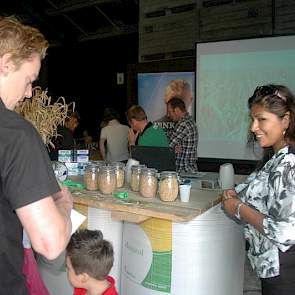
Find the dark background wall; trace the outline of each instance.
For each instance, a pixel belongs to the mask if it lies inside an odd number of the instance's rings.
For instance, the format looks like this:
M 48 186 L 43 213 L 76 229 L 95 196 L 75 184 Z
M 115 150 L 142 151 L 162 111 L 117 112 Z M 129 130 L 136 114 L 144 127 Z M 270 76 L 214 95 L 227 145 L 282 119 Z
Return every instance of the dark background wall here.
M 73 46 L 50 48 L 45 62 L 45 66 L 47 73 L 47 79 L 44 83 L 48 89 L 50 95 L 54 98 L 61 96 L 65 97 L 67 102 L 76 101 L 76 109 L 79 113 L 81 117 L 80 125 L 77 130 L 79 134 L 84 129 L 88 129 L 93 136 L 97 137 L 99 132 L 98 128 L 104 108 L 112 106 L 120 112 L 123 120 L 123 115 L 126 110 L 127 93 L 126 88 L 126 74 L 127 64 L 132 64 L 137 62 L 138 50 L 138 39 L 136 34 L 126 36 L 107 39 L 103 41 L 95 41 L 82 43 L 78 46 Z M 117 85 L 117 73 L 124 73 L 125 81 L 123 85 Z

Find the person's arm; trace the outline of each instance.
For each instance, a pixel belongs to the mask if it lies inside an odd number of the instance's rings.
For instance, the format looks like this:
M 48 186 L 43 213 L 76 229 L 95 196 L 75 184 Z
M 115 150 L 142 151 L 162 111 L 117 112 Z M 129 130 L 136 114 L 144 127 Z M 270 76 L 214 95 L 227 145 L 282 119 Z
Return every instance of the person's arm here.
M 180 149 L 183 140 L 187 135 L 188 130 L 187 129 L 185 125 L 186 124 L 181 124 L 177 124 L 174 129 L 173 132 L 170 137 L 170 146 L 175 148 L 177 145 Z
M 49 259 L 55 259 L 65 248 L 70 238 L 71 232 L 71 225 L 70 214 L 73 204 L 71 195 L 67 188 L 62 188 L 62 191 L 53 196 L 49 196 L 45 198 L 22 207 L 15 210 L 19 218 L 31 241 L 34 250 Z
M 235 217 L 238 213 L 240 217 L 239 219 L 254 226 L 259 232 L 264 233 L 263 224 L 263 220 L 265 216 L 265 215 L 253 208 L 248 206 L 247 204 L 242 202 L 237 196 L 236 192 L 233 190 L 227 190 L 223 192 L 222 204 L 224 209 L 230 216 Z
M 139 133 L 139 132 L 134 133 L 134 130 L 131 128 L 129 128 L 128 133 L 128 140 L 129 146 L 134 145 L 135 145 L 137 137 L 138 137 Z
M 105 160 L 106 156 L 105 155 L 105 146 L 106 138 L 100 138 L 99 144 L 100 154 L 102 158 L 102 160 Z
M 231 215 L 235 215 L 235 213 L 239 213 L 241 220 L 254 226 L 259 232 L 263 233 L 266 237 L 279 245 L 290 245 L 295 243 L 295 208 L 294 204 L 295 186 L 295 180 L 294 176 L 295 172 L 295 159 L 294 155 L 289 155 L 284 159 L 282 160 L 268 178 L 268 183 L 260 184 L 271 187 L 269 188 L 267 197 L 271 205 L 266 215 L 238 199 L 236 192 L 232 190 L 224 191 L 223 194 L 223 205 L 226 212 Z M 254 180 L 256 173 L 250 178 Z
M 169 136 L 170 144 L 169 142 L 170 147 L 174 148 L 175 153 L 177 154 L 181 154 L 182 152 L 182 147 L 181 145 L 183 140 L 187 135 L 187 129 L 185 125 L 183 124 L 178 124 L 173 131 L 173 132 L 170 133 L 170 138 Z

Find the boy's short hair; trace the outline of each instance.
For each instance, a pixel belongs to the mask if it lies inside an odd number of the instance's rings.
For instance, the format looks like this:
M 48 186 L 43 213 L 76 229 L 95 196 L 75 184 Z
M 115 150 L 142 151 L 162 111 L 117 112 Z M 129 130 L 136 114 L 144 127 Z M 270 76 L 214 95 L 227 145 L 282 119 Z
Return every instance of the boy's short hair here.
M 131 121 L 129 120 L 134 119 L 138 121 L 142 121 L 147 119 L 147 116 L 144 110 L 141 106 L 137 105 L 133 105 L 127 110 L 126 115 L 128 121 Z
M 104 280 L 109 273 L 113 265 L 114 261 L 114 254 L 112 244 L 108 241 L 103 239 L 103 233 L 99 230 L 89 230 L 85 229 L 77 231 L 73 234 L 67 247 L 67 255 L 70 259 L 73 268 L 76 274 L 86 273 L 93 278 L 100 280 Z

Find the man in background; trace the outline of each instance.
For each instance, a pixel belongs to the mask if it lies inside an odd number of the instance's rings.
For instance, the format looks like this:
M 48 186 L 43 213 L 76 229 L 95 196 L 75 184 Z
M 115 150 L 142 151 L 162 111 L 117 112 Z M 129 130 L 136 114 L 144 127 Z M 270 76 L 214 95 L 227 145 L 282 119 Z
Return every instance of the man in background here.
M 169 147 L 169 141 L 163 129 L 159 126 L 153 124 L 147 120 L 147 116 L 145 112 L 141 106 L 137 105 L 133 105 L 133 106 L 129 108 L 126 114 L 128 122 L 131 127 L 128 133 L 128 139 L 129 145 L 151 146 L 162 147 Z
M 197 157 L 198 131 L 196 124 L 192 117 L 187 112 L 185 104 L 183 100 L 177 97 L 172 97 L 167 103 L 167 115 L 172 121 L 176 123 L 173 130 L 170 134 L 170 146 L 175 149 L 176 161 L 176 168 L 178 172 L 188 172 L 197 170 L 197 163 L 196 165 Z

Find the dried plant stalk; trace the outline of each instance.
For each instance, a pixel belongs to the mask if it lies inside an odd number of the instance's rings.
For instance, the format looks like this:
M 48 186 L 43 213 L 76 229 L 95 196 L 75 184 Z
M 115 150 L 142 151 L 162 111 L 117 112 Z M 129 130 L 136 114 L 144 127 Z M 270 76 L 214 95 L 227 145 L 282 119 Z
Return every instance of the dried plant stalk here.
M 52 143 L 52 139 L 58 137 L 57 129 L 59 125 L 64 125 L 69 109 L 73 109 L 71 110 L 74 111 L 75 103 L 66 104 L 64 97 L 59 97 L 55 103 L 51 103 L 51 97 L 47 95 L 47 91 L 43 91 L 40 86 L 37 86 L 32 89 L 33 94 L 31 99 L 27 99 L 15 110 L 19 113 L 26 119 L 31 122 L 40 134 L 44 143 L 53 147 L 54 149 L 54 144 Z

